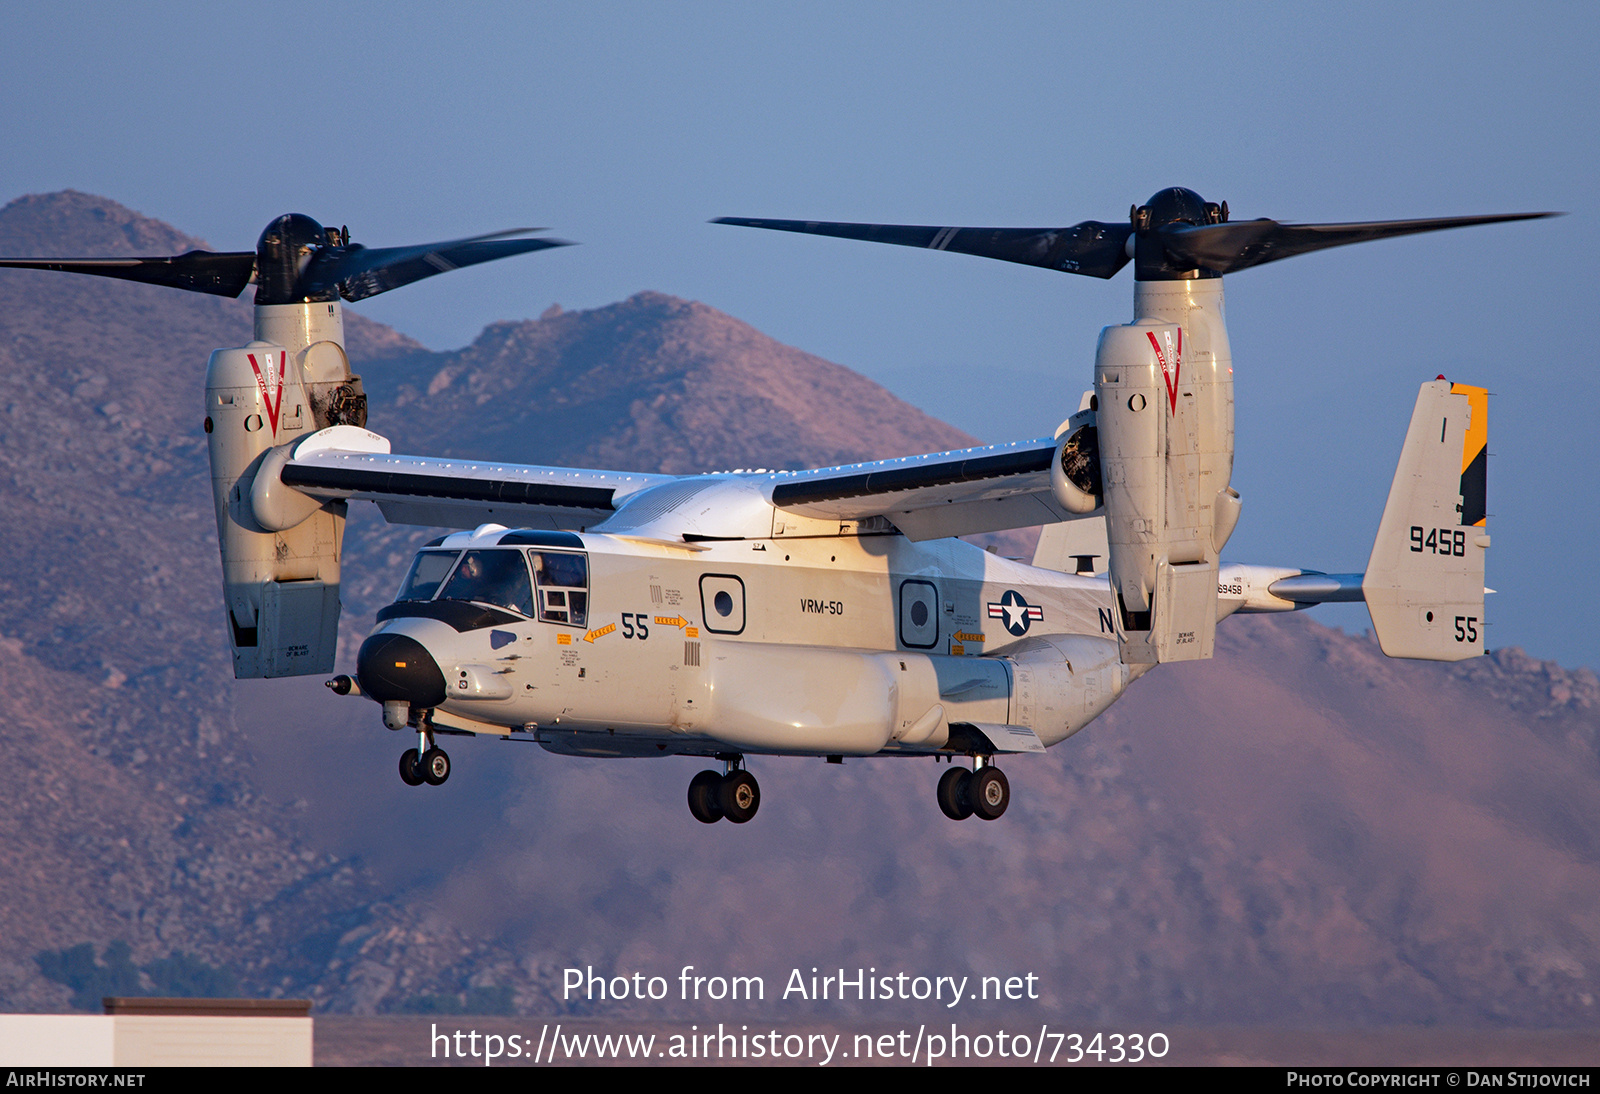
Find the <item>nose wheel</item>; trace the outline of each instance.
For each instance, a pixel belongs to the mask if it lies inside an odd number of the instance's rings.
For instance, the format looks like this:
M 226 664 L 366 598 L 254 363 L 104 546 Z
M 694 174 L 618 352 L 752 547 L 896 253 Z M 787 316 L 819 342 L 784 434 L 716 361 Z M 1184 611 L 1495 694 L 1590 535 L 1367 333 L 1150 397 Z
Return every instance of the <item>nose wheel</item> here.
M 449 778 L 451 764 L 448 754 L 442 749 L 433 744 L 431 730 L 422 727 L 419 731 L 419 745 L 402 753 L 399 762 L 399 773 L 402 781 L 411 786 L 426 784 L 441 785 Z
M 425 781 L 420 768 L 420 755 L 418 749 L 412 748 L 402 753 L 399 763 L 399 773 L 402 781 L 411 786 L 419 786 Z
M 1001 770 L 980 760 L 980 766 L 972 772 L 953 767 L 942 776 L 937 786 L 936 797 L 941 811 L 952 820 L 963 820 L 974 815 L 986 820 L 998 819 L 1006 810 L 1009 804 L 1009 783 Z
M 753 775 L 738 766 L 743 760 L 737 757 L 727 761 L 728 770 L 722 773 L 709 769 L 698 773 L 691 782 L 688 791 L 688 803 L 691 814 L 702 823 L 711 824 L 725 818 L 735 823 L 746 823 L 755 816 L 760 804 L 759 784 Z
M 448 779 L 450 772 L 450 761 L 446 751 L 434 746 L 423 753 L 420 760 L 420 767 L 424 781 L 431 785 L 441 785 Z

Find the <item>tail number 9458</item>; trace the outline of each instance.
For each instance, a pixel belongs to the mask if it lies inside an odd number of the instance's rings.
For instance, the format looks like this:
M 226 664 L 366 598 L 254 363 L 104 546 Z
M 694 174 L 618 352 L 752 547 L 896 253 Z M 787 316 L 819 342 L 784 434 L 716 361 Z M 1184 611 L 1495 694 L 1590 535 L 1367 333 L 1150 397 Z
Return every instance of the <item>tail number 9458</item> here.
M 1465 529 L 1434 528 L 1428 529 L 1418 526 L 1410 526 L 1410 551 L 1414 553 L 1432 553 L 1442 556 L 1465 557 Z

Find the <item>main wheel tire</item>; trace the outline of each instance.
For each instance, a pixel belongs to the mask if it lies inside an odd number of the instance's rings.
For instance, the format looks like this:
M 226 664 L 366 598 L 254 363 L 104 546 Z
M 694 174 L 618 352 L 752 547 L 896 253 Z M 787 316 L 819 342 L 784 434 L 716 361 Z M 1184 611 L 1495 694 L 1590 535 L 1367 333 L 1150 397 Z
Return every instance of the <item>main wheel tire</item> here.
M 717 789 L 717 802 L 723 815 L 734 823 L 746 823 L 756 815 L 760 802 L 759 782 L 748 771 L 738 770 L 723 776 Z
M 420 761 L 420 769 L 423 779 L 431 785 L 441 785 L 448 779 L 450 772 L 450 761 L 446 752 L 435 746 L 423 754 Z
M 967 797 L 975 814 L 984 820 L 995 820 L 1004 814 L 1009 803 L 1009 783 L 1000 769 L 990 766 L 975 772 L 967 787 Z
M 424 780 L 420 765 L 420 760 L 418 750 L 414 748 L 403 751 L 399 763 L 399 775 L 407 785 L 414 786 L 421 785 Z
M 952 767 L 939 780 L 936 795 L 940 809 L 950 819 L 960 821 L 972 815 L 973 809 L 968 800 L 967 789 L 973 776 L 964 768 Z
M 712 770 L 706 770 L 697 774 L 690 783 L 688 790 L 688 803 L 691 813 L 697 820 L 707 824 L 715 823 L 723 817 L 717 799 L 717 792 L 722 780 L 722 774 Z

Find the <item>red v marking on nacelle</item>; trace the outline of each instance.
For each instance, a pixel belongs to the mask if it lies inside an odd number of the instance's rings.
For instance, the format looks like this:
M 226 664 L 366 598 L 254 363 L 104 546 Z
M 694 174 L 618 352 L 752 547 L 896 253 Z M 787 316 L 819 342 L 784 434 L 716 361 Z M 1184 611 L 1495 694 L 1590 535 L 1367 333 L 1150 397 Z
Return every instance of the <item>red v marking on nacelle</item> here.
M 1169 371 L 1166 358 L 1154 332 L 1146 332 L 1160 364 L 1169 399 L 1171 412 L 1175 417 L 1182 352 L 1182 327 L 1177 329 L 1177 340 L 1173 368 Z
M 280 354 L 279 368 L 273 370 L 270 355 L 266 355 L 269 375 L 276 370 L 277 399 L 275 403 L 268 389 L 268 384 L 254 353 L 249 354 L 248 358 L 256 377 L 259 389 L 267 414 L 273 437 L 277 433 L 283 396 L 283 375 L 286 365 L 286 351 Z

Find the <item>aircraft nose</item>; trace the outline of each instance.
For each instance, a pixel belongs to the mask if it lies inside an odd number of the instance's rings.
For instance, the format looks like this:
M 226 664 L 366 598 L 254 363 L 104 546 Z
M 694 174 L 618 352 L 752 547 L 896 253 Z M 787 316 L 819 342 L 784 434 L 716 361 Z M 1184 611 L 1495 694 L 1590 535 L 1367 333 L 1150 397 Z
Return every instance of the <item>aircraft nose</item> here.
M 358 653 L 357 674 L 361 691 L 379 702 L 405 701 L 415 708 L 432 708 L 443 702 L 446 692 L 445 678 L 433 657 L 421 643 L 404 634 L 384 633 L 371 636 L 364 641 Z

